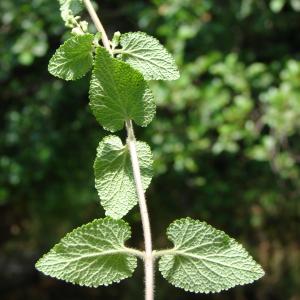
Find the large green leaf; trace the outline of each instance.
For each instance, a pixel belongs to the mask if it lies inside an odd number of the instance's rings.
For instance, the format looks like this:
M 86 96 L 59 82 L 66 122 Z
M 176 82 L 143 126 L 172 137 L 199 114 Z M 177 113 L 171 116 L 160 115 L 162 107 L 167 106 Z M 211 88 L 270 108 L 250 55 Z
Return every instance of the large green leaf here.
M 125 120 L 130 119 L 134 120 L 139 126 L 147 126 L 152 120 L 155 113 L 155 105 L 152 94 L 146 82 L 141 74 L 129 65 L 121 61 L 111 57 L 109 53 L 103 48 L 99 47 L 96 52 L 95 64 L 92 77 L 90 89 L 90 106 L 97 120 L 104 128 L 113 132 L 123 128 Z
M 242 246 L 223 232 L 212 227 L 204 222 L 197 221 L 190 218 L 186 218 L 177 220 L 170 225 L 167 231 L 168 238 L 174 243 L 174 249 L 166 251 L 162 251 L 162 257 L 159 262 L 159 268 L 162 274 L 170 283 L 187 291 L 207 293 L 212 292 L 218 292 L 239 285 L 251 283 L 264 275 L 264 271 L 252 258 Z
M 158 40 L 153 37 L 146 34 L 142 32 L 129 32 L 121 35 L 120 43 L 123 49 L 120 51 L 122 59 L 128 63 L 143 74 L 146 80 L 174 80 L 179 78 L 179 72 L 175 62 L 173 58 L 170 54 Z
M 128 213 L 128 211 L 136 205 L 138 201 L 131 163 L 129 150 L 127 145 L 123 145 L 119 137 L 115 136 L 108 136 L 101 141 L 97 149 L 97 156 L 94 164 L 96 188 L 97 188 L 101 203 L 105 210 L 107 215 L 116 218 L 121 218 Z M 145 142 L 137 142 L 137 150 L 140 166 L 144 191 L 149 186 L 152 176 L 152 156 L 150 148 Z
M 101 285 L 108 285 L 131 276 L 137 264 L 137 260 L 124 245 L 124 242 L 130 238 L 131 232 L 129 225 L 122 220 L 114 220 L 110 218 L 96 219 L 91 223 L 82 226 L 74 230 L 66 236 L 36 263 L 36 268 L 44 274 L 76 284 L 92 287 L 97 287 Z
M 78 79 L 82 77 L 91 69 L 93 62 L 93 34 L 84 34 L 82 35 L 74 36 L 67 40 L 64 44 L 60 46 L 51 59 L 49 63 L 48 69 L 51 74 L 57 77 L 67 80 L 74 80 Z

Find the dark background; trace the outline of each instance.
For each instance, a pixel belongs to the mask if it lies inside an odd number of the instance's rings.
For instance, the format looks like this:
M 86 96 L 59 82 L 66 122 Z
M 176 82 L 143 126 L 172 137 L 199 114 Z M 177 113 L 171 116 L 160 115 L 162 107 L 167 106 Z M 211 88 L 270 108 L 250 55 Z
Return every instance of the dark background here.
M 117 30 L 122 32 L 142 30 L 160 39 L 175 57 L 181 72 L 181 78 L 174 82 L 151 83 L 158 105 L 157 116 L 147 129 L 137 129 L 137 136 L 151 145 L 155 158 L 155 176 L 147 194 L 153 229 L 155 248 L 170 246 L 165 237 L 165 228 L 176 218 L 188 216 L 206 221 L 239 240 L 265 269 L 266 276 L 253 284 L 213 295 L 194 295 L 172 287 L 156 272 L 156 299 L 281 299 L 300 300 L 300 135 L 300 1 L 226 0 L 161 0 L 143 1 L 107 0 L 98 2 L 100 15 L 110 37 Z M 137 299 L 143 299 L 143 270 L 140 264 L 133 277 L 109 288 L 90 289 L 71 285 L 42 275 L 34 269 L 34 262 L 71 229 L 104 215 L 95 190 L 92 166 L 98 142 L 105 133 L 97 123 L 88 108 L 87 78 L 74 82 L 64 82 L 51 76 L 46 70 L 49 58 L 67 35 L 60 16 L 58 2 L 51 0 L 0 0 L 0 271 L 0 300 Z M 136 207 L 126 218 L 133 228 L 131 246 L 142 247 L 140 216 Z

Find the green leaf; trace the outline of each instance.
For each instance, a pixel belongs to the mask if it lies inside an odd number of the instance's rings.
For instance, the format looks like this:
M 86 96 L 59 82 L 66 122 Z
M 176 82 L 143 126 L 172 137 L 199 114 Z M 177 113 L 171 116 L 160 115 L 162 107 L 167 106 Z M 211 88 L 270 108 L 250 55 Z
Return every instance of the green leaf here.
M 97 156 L 94 164 L 96 188 L 97 188 L 101 203 L 105 210 L 107 215 L 117 219 L 122 217 L 137 204 L 138 200 L 132 170 L 129 150 L 127 145 L 123 145 L 119 137 L 115 136 L 108 136 L 101 141 L 97 149 Z M 145 142 L 137 142 L 136 146 L 140 165 L 143 186 L 145 191 L 150 184 L 152 176 L 152 165 L 153 161 L 150 148 Z
M 179 72 L 175 62 L 171 55 L 157 39 L 142 32 L 129 32 L 121 35 L 120 43 L 122 47 L 122 50 L 120 50 L 121 58 L 143 74 L 146 80 L 175 80 L 179 78 Z
M 51 74 L 62 79 L 69 80 L 74 80 L 78 79 L 82 77 L 92 68 L 93 62 L 93 40 L 94 36 L 91 34 L 84 34 L 82 35 L 75 36 L 67 40 L 64 44 L 60 46 L 51 59 L 49 63 L 48 69 Z
M 121 61 L 111 57 L 109 53 L 103 48 L 99 47 L 96 52 L 95 64 L 92 77 L 90 89 L 90 107 L 98 122 L 106 129 L 113 132 L 123 128 L 125 120 L 131 119 L 141 126 L 147 126 L 152 120 L 155 113 L 155 105 L 152 94 L 146 82 L 141 74 L 129 65 Z
M 59 0 L 60 6 L 61 16 L 63 20 L 67 23 L 70 19 L 74 17 L 83 9 L 83 5 L 82 0 Z
M 170 225 L 167 231 L 168 238 L 174 243 L 174 249 L 162 251 L 162 257 L 159 262 L 159 269 L 163 276 L 172 284 L 187 291 L 204 293 L 217 292 L 239 285 L 251 283 L 264 275 L 264 271 L 252 258 L 242 246 L 223 232 L 203 222 L 189 218 L 177 220 Z
M 131 276 L 136 267 L 137 263 L 136 257 L 131 255 L 123 243 L 131 237 L 131 231 L 129 225 L 122 220 L 114 220 L 110 218 L 96 219 L 91 223 L 82 226 L 74 230 L 68 234 L 56 245 L 36 263 L 36 268 L 45 274 L 74 284 L 78 284 L 82 286 L 97 287 L 101 285 L 108 285 L 112 283 L 120 281 Z

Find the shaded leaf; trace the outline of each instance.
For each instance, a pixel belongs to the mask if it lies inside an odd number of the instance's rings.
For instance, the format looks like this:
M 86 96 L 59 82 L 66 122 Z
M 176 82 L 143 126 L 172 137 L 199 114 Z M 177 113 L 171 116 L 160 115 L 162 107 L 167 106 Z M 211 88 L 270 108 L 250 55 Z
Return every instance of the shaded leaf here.
M 75 36 L 67 40 L 64 44 L 60 46 L 51 59 L 49 63 L 48 69 L 51 74 L 62 79 L 69 80 L 74 80 L 78 79 L 82 77 L 92 68 L 93 60 L 93 35 L 89 34 L 85 34 L 81 35 Z

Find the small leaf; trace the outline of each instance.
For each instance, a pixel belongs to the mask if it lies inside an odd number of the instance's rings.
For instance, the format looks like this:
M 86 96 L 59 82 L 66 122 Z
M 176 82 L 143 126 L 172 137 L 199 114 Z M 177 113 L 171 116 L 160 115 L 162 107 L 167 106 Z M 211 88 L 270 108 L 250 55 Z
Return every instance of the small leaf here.
M 60 46 L 51 59 L 49 63 L 48 69 L 51 74 L 62 79 L 69 80 L 74 80 L 78 79 L 82 77 L 92 68 L 93 60 L 93 53 L 92 55 L 93 47 L 93 40 L 94 36 L 90 34 L 85 34 L 81 35 L 75 36 L 67 40 L 64 44 Z
M 119 137 L 115 136 L 108 136 L 101 141 L 97 149 L 97 156 L 94 164 L 96 188 L 97 188 L 101 203 L 105 210 L 107 215 L 117 219 L 122 217 L 128 213 L 138 202 L 132 169 L 129 151 L 127 145 L 123 145 Z M 141 172 L 144 191 L 149 186 L 152 176 L 152 156 L 150 148 L 146 143 L 141 142 L 137 142 L 137 149 Z
M 91 223 L 82 226 L 74 230 L 66 236 L 36 263 L 36 268 L 45 274 L 74 284 L 78 284 L 82 286 L 97 287 L 101 285 L 108 285 L 131 276 L 137 265 L 137 259 L 127 252 L 124 242 L 130 238 L 131 232 L 129 225 L 122 220 L 114 220 L 110 218 L 96 219 Z
M 237 285 L 241 285 L 251 283 L 264 275 L 264 271 L 252 258 L 242 246 L 223 232 L 203 222 L 189 218 L 177 220 L 170 225 L 167 231 L 168 238 L 174 243 L 175 248 L 168 251 L 159 261 L 159 268 L 161 273 L 169 282 L 175 286 L 191 292 L 199 292 L 203 293 L 218 292 L 222 290 L 226 290 Z
M 171 55 L 157 39 L 142 32 L 129 32 L 121 35 L 120 43 L 123 49 L 120 51 L 122 59 L 136 69 L 141 72 L 146 80 L 175 80 L 179 78 L 179 72 L 175 62 Z
M 146 82 L 141 74 L 129 65 L 121 61 L 111 57 L 109 53 L 103 48 L 99 47 L 96 52 L 95 64 L 92 77 L 90 89 L 90 107 L 98 122 L 106 129 L 113 132 L 123 128 L 125 120 L 132 119 L 140 126 L 147 126 L 152 120 L 155 113 L 155 105 L 152 94 Z
M 61 16 L 64 21 L 67 22 L 72 18 L 76 16 L 83 8 L 83 5 L 82 0 L 59 0 L 60 6 Z

